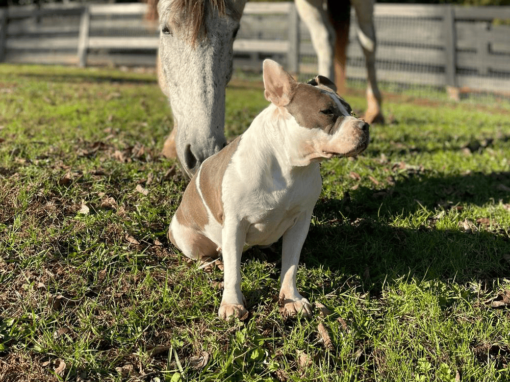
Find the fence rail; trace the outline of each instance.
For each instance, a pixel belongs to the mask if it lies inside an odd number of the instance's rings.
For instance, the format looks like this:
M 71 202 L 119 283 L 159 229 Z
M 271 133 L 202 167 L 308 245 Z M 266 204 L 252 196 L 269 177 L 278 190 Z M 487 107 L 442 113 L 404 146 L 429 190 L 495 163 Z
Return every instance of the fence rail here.
M 378 4 L 374 10 L 378 43 L 377 58 L 378 80 L 385 82 L 403 84 L 424 85 L 510 93 L 510 7 L 461 7 L 448 5 Z M 12 7 L 0 10 L 0 61 L 15 63 L 50 63 L 74 65 L 154 65 L 159 36 L 154 27 L 143 21 L 146 4 L 64 5 L 50 5 L 42 7 Z M 234 47 L 236 65 L 260 69 L 260 59 L 272 56 L 286 62 L 288 69 L 296 73 L 311 74 L 316 72 L 316 58 L 308 30 L 299 19 L 294 3 L 247 3 L 240 31 Z M 355 39 L 357 26 L 353 14 L 348 51 L 347 77 L 353 79 L 365 79 L 364 56 Z

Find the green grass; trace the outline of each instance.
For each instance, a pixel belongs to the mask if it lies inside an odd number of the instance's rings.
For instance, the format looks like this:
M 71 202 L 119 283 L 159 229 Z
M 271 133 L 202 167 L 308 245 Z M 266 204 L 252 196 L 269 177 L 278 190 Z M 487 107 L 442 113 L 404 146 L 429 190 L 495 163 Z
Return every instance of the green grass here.
M 0 65 L 0 380 L 157 381 L 510 381 L 510 324 L 508 307 L 492 308 L 494 300 L 505 306 L 504 292 L 510 289 L 510 116 L 505 108 L 422 101 L 387 95 L 384 109 L 389 124 L 372 128 L 372 143 L 364 155 L 352 160 L 332 160 L 322 165 L 324 187 L 301 258 L 297 284 L 313 304 L 321 302 L 331 311 L 331 315 L 283 320 L 277 305 L 281 245 L 276 243 L 273 249 L 249 250 L 243 257 L 243 290 L 251 314 L 247 322 L 222 322 L 216 317 L 221 297 L 222 270 L 202 271 L 170 245 L 164 234 L 187 182 L 173 162 L 158 156 L 172 123 L 170 111 L 152 75 L 102 70 Z M 266 104 L 260 84 L 236 81 L 227 90 L 227 137 L 241 133 Z M 365 107 L 365 99 L 357 92 L 347 98 L 360 115 Z M 321 322 L 328 329 L 331 344 L 322 342 L 317 328 Z

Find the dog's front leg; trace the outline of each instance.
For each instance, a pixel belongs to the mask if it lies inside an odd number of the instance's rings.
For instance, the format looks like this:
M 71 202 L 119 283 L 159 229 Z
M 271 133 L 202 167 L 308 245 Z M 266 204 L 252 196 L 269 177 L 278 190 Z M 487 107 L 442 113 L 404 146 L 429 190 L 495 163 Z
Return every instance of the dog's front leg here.
M 296 277 L 299 260 L 302 247 L 307 236 L 311 219 L 312 211 L 307 211 L 302 213 L 292 227 L 287 230 L 283 237 L 282 264 L 281 278 L 280 301 L 283 305 L 283 315 L 288 316 L 293 316 L 300 312 L 306 316 L 311 316 L 311 306 L 308 300 L 301 295 L 297 289 L 296 282 Z
M 223 319 L 227 319 L 232 316 L 240 318 L 245 318 L 249 312 L 245 308 L 243 303 L 244 297 L 241 291 L 241 277 L 240 266 L 243 247 L 246 239 L 246 228 L 244 222 L 232 221 L 226 220 L 222 231 L 222 251 L 224 266 L 224 290 L 222 300 L 219 311 L 219 317 Z

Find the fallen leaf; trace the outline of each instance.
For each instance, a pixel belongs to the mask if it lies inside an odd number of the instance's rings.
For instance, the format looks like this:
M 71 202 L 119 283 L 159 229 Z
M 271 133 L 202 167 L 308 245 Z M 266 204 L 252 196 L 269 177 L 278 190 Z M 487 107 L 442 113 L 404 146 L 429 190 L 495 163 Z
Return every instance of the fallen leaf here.
M 48 303 L 50 307 L 54 310 L 58 310 L 62 307 L 63 301 L 63 296 L 61 295 L 57 295 L 55 296 L 50 296 L 48 300 Z
M 145 150 L 146 152 L 144 145 L 139 143 L 136 143 L 132 150 L 132 154 L 135 158 L 139 159 L 143 157 L 145 154 Z
M 391 193 L 386 190 L 381 190 L 381 191 L 373 193 L 372 196 L 373 198 L 378 199 L 383 198 L 389 194 Z
M 146 185 L 150 185 L 153 182 L 154 176 L 152 172 L 150 173 L 149 173 L 147 178 Z
M 37 289 L 45 289 L 46 287 L 44 283 L 40 282 L 37 284 Z
M 361 180 L 361 176 L 358 173 L 354 172 L 350 172 L 350 174 L 349 174 L 352 179 L 357 180 Z
M 157 246 L 161 246 L 164 244 L 157 239 L 154 241 L 154 245 Z
M 125 217 L 127 215 L 125 210 L 124 207 L 121 206 L 117 211 L 117 215 L 121 217 Z
M 455 382 L 460 382 L 461 380 L 460 372 L 457 370 L 456 373 Z
M 510 306 L 510 290 L 506 290 L 499 294 L 499 295 L 496 300 L 492 301 L 491 303 L 491 307 L 494 308 L 500 308 Z
M 134 369 L 133 365 L 129 364 L 123 365 L 125 366 L 115 368 L 115 369 L 122 377 L 126 377 L 130 376 Z
M 281 369 L 278 369 L 275 373 L 278 380 L 278 381 L 282 382 L 286 382 L 288 380 L 288 376 L 285 370 Z
M 113 197 L 107 197 L 103 199 L 101 203 L 101 207 L 107 209 L 112 209 L 114 210 L 118 208 L 118 207 L 117 203 Z
M 311 366 L 312 365 L 312 361 L 310 356 L 303 351 L 299 350 L 297 351 L 298 357 L 298 364 L 300 369 L 305 369 Z
M 374 177 L 370 176 L 369 175 L 369 179 L 377 186 L 380 184 L 379 181 L 377 181 Z
M 100 176 L 104 176 L 108 174 L 103 170 L 101 169 L 97 169 L 91 172 L 92 175 Z
M 324 347 L 328 350 L 332 350 L 334 349 L 332 341 L 326 328 L 323 323 L 319 323 L 318 328 L 319 333 L 321 338 L 323 342 Z
M 360 184 L 359 183 L 357 184 L 352 187 L 351 186 L 351 190 L 357 190 L 358 189 Z
M 500 184 L 496 186 L 497 189 L 502 191 L 509 192 L 510 192 L 510 187 L 507 186 L 503 184 Z
M 170 350 L 171 346 L 165 345 L 156 345 L 158 346 L 151 347 L 148 351 L 151 356 L 155 356 L 162 353 L 167 351 Z
M 98 274 L 98 281 L 101 282 L 105 279 L 107 272 L 107 270 L 105 269 L 101 271 Z
M 163 177 L 164 180 L 168 180 L 173 177 L 176 173 L 176 167 L 174 164 L 165 174 Z
M 194 356 L 190 358 L 190 365 L 193 369 L 198 370 L 202 369 L 206 366 L 208 362 L 210 357 L 208 352 L 202 351 L 200 355 L 198 356 Z
M 476 228 L 476 227 L 473 222 L 472 222 L 467 219 L 463 220 L 465 221 L 459 222 L 459 226 L 465 230 L 466 232 L 470 232 L 477 229 Z
M 53 335 L 54 339 L 58 339 L 60 337 L 64 334 L 68 333 L 69 331 L 69 329 L 67 328 L 60 328 L 59 330 L 55 331 Z
M 503 204 L 503 206 L 502 204 L 503 208 L 509 211 L 510 211 L 510 204 Z
M 55 361 L 55 366 L 54 371 L 57 375 L 62 376 L 63 376 L 66 366 L 65 362 L 61 359 L 59 359 Z
M 323 317 L 325 317 L 331 314 L 331 312 L 326 306 L 319 302 L 316 302 L 315 304 L 317 309 L 319 310 L 319 314 Z
M 146 196 L 147 194 L 148 196 L 149 191 L 141 186 L 142 185 L 137 185 L 135 189 L 138 192 Z
M 220 290 L 222 290 L 224 286 L 223 282 L 215 281 L 213 281 L 212 284 L 213 289 Z
M 446 214 L 447 213 L 443 210 L 444 211 L 438 212 L 440 213 L 435 216 L 434 215 L 434 219 L 439 220 L 443 218 Z
M 133 237 L 129 235 L 125 235 L 127 236 L 125 237 L 127 241 L 131 244 L 135 245 L 139 245 L 141 243 Z
M 477 223 L 488 227 L 492 225 L 492 223 L 491 219 L 487 218 L 479 218 L 478 220 L 477 218 Z
M 90 211 L 89 207 L 82 202 L 80 209 L 78 212 L 78 213 L 83 215 L 87 215 L 91 212 Z
M 120 162 L 124 163 L 125 161 L 125 157 L 123 153 L 121 151 L 117 150 L 116 150 L 113 155 L 114 159 L 115 159 Z
M 338 316 L 337 320 L 341 325 L 343 330 L 346 331 L 348 330 L 348 327 L 346 322 L 343 318 L 339 317 Z

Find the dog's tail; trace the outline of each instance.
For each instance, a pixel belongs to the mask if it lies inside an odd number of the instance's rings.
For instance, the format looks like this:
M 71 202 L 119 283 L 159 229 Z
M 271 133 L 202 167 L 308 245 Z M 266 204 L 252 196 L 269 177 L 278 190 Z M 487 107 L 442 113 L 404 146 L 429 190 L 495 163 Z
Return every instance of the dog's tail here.
M 346 78 L 347 46 L 349 42 L 350 15 L 351 13 L 351 4 L 349 0 L 328 0 L 328 11 L 331 21 L 336 33 L 335 54 L 335 81 L 339 94 L 344 94 L 346 89 Z

